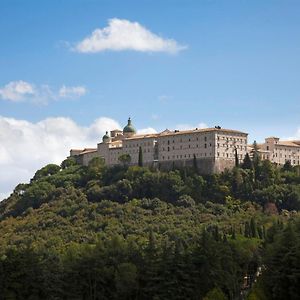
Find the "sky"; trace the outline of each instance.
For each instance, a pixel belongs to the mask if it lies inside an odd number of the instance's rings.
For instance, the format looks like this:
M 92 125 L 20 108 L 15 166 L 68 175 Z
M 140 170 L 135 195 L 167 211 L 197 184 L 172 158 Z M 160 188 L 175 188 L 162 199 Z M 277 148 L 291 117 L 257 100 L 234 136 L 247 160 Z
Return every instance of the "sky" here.
M 277 136 L 281 138 L 300 138 L 300 1 L 282 0 L 263 1 L 207 0 L 125 0 L 0 0 L 0 200 L 9 195 L 18 182 L 28 182 L 37 169 L 48 163 L 60 163 L 68 154 L 69 149 L 96 145 L 106 130 L 123 127 L 130 116 L 139 132 L 149 132 L 220 125 L 225 128 L 238 129 L 249 133 L 249 143 L 254 140 L 261 141 L 268 136 Z

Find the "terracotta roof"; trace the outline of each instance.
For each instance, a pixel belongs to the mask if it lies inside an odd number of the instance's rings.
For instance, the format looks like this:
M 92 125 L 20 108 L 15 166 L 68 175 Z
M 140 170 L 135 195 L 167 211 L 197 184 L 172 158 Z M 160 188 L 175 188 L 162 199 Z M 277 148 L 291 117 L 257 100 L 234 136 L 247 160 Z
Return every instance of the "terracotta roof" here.
M 235 133 L 247 135 L 247 133 L 241 131 L 228 129 L 219 128 L 221 129 L 215 128 L 207 128 L 201 129 L 195 128 L 197 129 L 187 130 L 177 130 L 171 131 L 167 129 L 162 132 L 153 134 L 135 135 L 132 137 L 124 139 L 127 140 L 131 140 L 145 138 L 149 138 L 163 136 L 173 136 L 185 134 L 189 134 L 203 132 L 203 133 L 208 132 L 213 132 L 217 131 L 222 133 Z
M 97 152 L 97 148 L 86 148 L 84 149 L 83 149 L 81 153 L 80 153 L 77 155 L 81 155 L 89 153 Z
M 160 134 L 156 134 L 156 133 L 154 134 L 149 134 L 135 135 L 129 138 L 126 138 L 122 141 L 131 140 L 146 138 L 150 138 L 154 137 L 153 138 L 158 136 Z
M 295 147 L 300 147 L 300 141 L 279 141 L 276 145 L 284 146 Z

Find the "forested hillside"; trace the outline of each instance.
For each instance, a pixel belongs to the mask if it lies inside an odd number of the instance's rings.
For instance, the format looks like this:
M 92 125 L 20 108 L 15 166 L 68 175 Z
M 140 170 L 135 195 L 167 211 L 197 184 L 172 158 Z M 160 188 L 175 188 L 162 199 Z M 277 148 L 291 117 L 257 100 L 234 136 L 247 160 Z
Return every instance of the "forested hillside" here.
M 283 168 L 272 165 L 269 161 L 261 161 L 255 154 L 252 160 L 247 155 L 242 165 L 218 175 L 200 176 L 196 161 L 192 168 L 168 171 L 153 170 L 140 166 L 128 166 L 124 158 L 121 165 L 111 168 L 106 167 L 100 158 L 93 159 L 88 167 L 78 166 L 73 159 L 64 160 L 60 166 L 51 164 L 37 171 L 29 184 L 19 184 L 9 198 L 0 203 L 0 299 L 203 299 L 300 299 L 300 168 L 292 167 L 288 162 Z

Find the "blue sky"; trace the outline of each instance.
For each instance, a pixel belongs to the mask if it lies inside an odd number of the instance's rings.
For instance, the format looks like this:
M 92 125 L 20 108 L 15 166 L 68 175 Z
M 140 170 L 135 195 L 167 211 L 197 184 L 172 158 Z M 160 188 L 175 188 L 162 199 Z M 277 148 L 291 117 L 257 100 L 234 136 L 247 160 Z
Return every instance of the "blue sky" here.
M 69 0 L 25 0 L 0 0 L 0 97 L 0 116 L 10 120 L 10 125 L 25 120 L 34 126 L 50 118 L 69 118 L 78 126 L 83 128 L 90 127 L 98 118 L 107 117 L 123 125 L 129 115 L 133 118 L 135 126 L 140 129 L 151 127 L 157 130 L 187 126 L 195 127 L 202 122 L 209 126 L 220 125 L 224 127 L 243 130 L 250 133 L 250 141 L 261 140 L 266 136 L 275 135 L 282 137 L 300 137 L 300 84 L 300 1 L 274 1 L 168 0 L 161 1 Z M 102 29 L 109 26 L 109 20 L 114 18 L 132 23 L 137 22 L 139 26 L 164 41 L 171 39 L 179 48 L 173 52 L 165 49 L 154 51 L 143 51 L 132 49 L 113 51 L 109 49 L 92 53 L 76 50 L 76 45 L 91 35 L 95 29 Z M 22 81 L 35 88 L 35 93 L 23 95 L 21 99 L 11 101 L 3 91 L 16 86 L 8 84 Z M 61 87 L 66 87 L 69 94 L 61 96 Z M 85 88 L 79 96 L 73 88 Z M 100 128 L 97 132 L 101 133 L 105 128 Z

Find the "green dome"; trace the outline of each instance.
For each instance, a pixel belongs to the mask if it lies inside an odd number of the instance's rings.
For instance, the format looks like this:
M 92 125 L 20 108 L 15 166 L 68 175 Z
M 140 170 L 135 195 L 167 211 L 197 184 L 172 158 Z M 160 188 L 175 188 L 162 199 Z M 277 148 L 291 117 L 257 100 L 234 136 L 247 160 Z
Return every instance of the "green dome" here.
M 109 138 L 108 132 L 107 130 L 105 135 L 104 135 L 102 139 L 103 141 L 104 142 L 108 140 L 109 140 L 110 136 Z
M 136 133 L 136 131 L 134 127 L 132 125 L 130 117 L 128 120 L 128 124 L 124 127 L 123 132 L 124 133 Z

